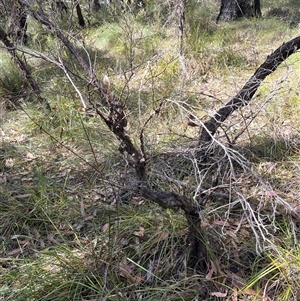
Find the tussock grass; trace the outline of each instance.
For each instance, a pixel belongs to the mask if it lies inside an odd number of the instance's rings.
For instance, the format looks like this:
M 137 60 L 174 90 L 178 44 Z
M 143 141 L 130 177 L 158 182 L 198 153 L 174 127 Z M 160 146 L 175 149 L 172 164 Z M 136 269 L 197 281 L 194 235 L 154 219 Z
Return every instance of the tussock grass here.
M 0 50 L 0 98 L 1 96 L 0 105 L 0 119 L 5 113 L 6 109 L 10 109 L 23 103 L 24 100 L 27 96 L 29 91 L 28 86 L 29 86 L 24 77 L 20 73 L 20 72 L 15 65 L 11 59 L 8 54 L 7 54 L 2 50 Z
M 83 38 L 100 79 L 107 73 L 110 79 L 113 92 L 123 100 L 129 122 L 127 132 L 139 146 L 139 132 L 144 129 L 146 150 L 149 160 L 149 185 L 185 194 L 199 207 L 206 246 L 208 251 L 207 270 L 201 272 L 188 266 L 187 224 L 183 213 L 164 210 L 130 190 L 135 181 L 129 160 L 119 154 L 118 143 L 96 116 L 83 112 L 79 97 L 59 69 L 34 57 L 29 60 L 34 69 L 34 74 L 53 110 L 46 117 L 29 98 L 23 108 L 4 113 L 1 120 L 0 171 L 0 226 L 1 246 L 0 299 L 11 300 L 234 300 L 238 298 L 253 300 L 297 300 L 299 281 L 299 251 L 296 246 L 299 237 L 298 222 L 288 215 L 279 201 L 284 200 L 296 208 L 299 195 L 299 132 L 298 79 L 299 59 L 297 54 L 292 57 L 261 87 L 250 106 L 234 114 L 231 119 L 225 122 L 211 147 L 215 154 L 202 171 L 197 169 L 191 146 L 196 144 L 199 128 L 186 125 L 190 114 L 194 114 L 199 126 L 218 108 L 237 92 L 245 81 L 273 49 L 296 34 L 296 30 L 274 18 L 243 20 L 229 24 L 215 24 L 216 2 L 187 7 L 187 24 L 184 42 L 184 58 L 188 76 L 184 75 L 179 58 L 176 14 L 172 14 L 172 1 L 151 8 L 149 12 L 127 10 L 116 20 L 110 11 L 105 12 L 105 23 L 84 31 L 77 41 L 78 48 Z M 2 95 L 6 97 L 23 89 L 22 78 L 9 67 L 9 59 L 5 59 L 0 66 L 12 74 L 12 79 L 1 86 Z M 75 68 L 71 57 L 55 43 L 52 35 L 43 35 L 43 49 L 53 58 L 60 54 L 69 68 Z M 74 75 L 73 80 L 82 93 L 84 99 L 95 96 L 88 86 Z M 156 108 L 160 109 L 145 126 L 145 122 Z M 217 175 L 220 181 L 216 187 L 211 187 Z M 32 36 L 33 47 L 38 47 L 38 40 Z M 38 28 L 36 36 L 44 32 L 44 28 Z M 80 75 L 82 70 L 76 67 L 74 72 Z M 77 29 L 72 27 L 71 33 L 75 35 Z M 208 198 L 201 197 L 204 191 Z

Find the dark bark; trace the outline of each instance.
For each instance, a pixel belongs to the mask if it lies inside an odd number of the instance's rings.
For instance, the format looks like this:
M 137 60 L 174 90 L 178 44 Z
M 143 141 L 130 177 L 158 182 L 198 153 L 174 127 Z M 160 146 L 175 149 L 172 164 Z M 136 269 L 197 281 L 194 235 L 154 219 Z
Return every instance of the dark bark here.
M 26 45 L 28 41 L 27 28 L 27 13 L 24 11 L 20 9 L 19 12 L 18 19 L 18 23 L 17 38 L 20 40 Z
M 188 238 L 187 236 L 188 244 L 193 247 L 190 250 L 188 266 L 196 268 L 196 270 L 207 271 L 208 263 L 207 265 L 208 253 L 206 246 L 207 240 L 205 232 L 201 224 L 201 219 L 199 216 L 199 212 L 190 212 L 192 213 L 186 214 L 189 227 Z
M 99 0 L 93 0 L 92 3 L 91 7 L 92 5 L 92 10 L 97 11 L 99 11 L 101 7 Z
M 261 11 L 260 0 L 254 0 L 254 16 L 257 17 L 261 17 L 262 15 Z
M 179 33 L 180 51 L 180 55 L 183 55 L 183 44 L 184 34 L 185 18 L 186 2 L 188 1 L 184 0 L 180 0 L 179 4 L 178 5 L 178 17 L 179 21 L 178 23 Z
M 55 11 L 57 11 L 61 14 L 66 13 L 68 12 L 68 8 L 66 4 L 62 1 L 56 1 L 52 3 L 52 9 Z
M 236 9 L 237 13 L 237 17 L 252 17 L 253 15 L 252 6 L 253 8 L 253 0 L 235 0 Z
M 279 65 L 291 55 L 297 51 L 300 47 L 300 36 L 299 36 L 286 43 L 285 43 L 275 50 L 271 55 L 267 57 L 266 61 L 257 69 L 253 75 L 235 97 L 230 100 L 226 105 L 219 109 L 215 115 L 211 119 L 205 123 L 199 138 L 199 146 L 204 148 L 211 142 L 212 138 L 216 131 L 225 120 L 236 110 L 244 106 L 248 105 L 261 83 L 267 76 L 276 70 Z M 198 153 L 199 160 L 203 159 L 205 155 L 204 149 Z
M 14 41 L 22 42 L 25 46 L 26 45 L 28 41 L 27 28 L 27 14 L 26 10 L 23 5 L 20 4 L 18 0 L 13 3 L 9 4 L 5 7 L 6 19 L 9 15 L 10 23 L 9 21 L 10 25 L 7 31 L 7 35 Z M 2 5 L 0 9 L 4 9 Z M 8 20 L 5 21 L 8 22 Z
M 177 193 L 158 190 L 153 189 L 146 186 L 141 186 L 140 189 L 141 194 L 147 199 L 149 199 L 153 201 L 162 207 L 166 209 L 172 209 L 174 210 L 181 209 L 184 211 L 188 226 L 188 231 L 187 242 L 189 250 L 188 266 L 197 270 L 203 271 L 207 271 L 207 262 L 208 254 L 206 246 L 207 240 L 204 232 L 201 226 L 201 218 L 197 209 L 192 205 L 192 201 L 186 197 Z
M 82 12 L 79 4 L 76 4 L 76 10 L 78 18 L 78 22 L 81 27 L 85 27 L 85 23 L 84 18 L 82 14 Z
M 254 17 L 252 16 L 260 17 L 261 15 L 260 4 L 260 0 L 222 0 L 219 14 L 217 18 L 217 21 L 221 21 L 226 22 L 235 20 L 240 17 Z
M 236 0 L 222 0 L 219 14 L 217 18 L 217 21 L 225 21 L 223 22 L 234 20 L 237 18 L 236 4 L 235 3 Z
M 129 7 L 133 8 L 134 9 L 138 9 L 146 6 L 146 4 L 144 0 L 121 0 L 120 3 L 121 3 L 121 7 L 124 9 L 125 9 Z

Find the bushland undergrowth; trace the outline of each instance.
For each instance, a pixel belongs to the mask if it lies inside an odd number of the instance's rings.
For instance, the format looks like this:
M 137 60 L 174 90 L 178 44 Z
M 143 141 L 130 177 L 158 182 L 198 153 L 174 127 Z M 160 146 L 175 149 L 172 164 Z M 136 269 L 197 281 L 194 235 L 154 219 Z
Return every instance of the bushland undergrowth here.
M 164 209 L 136 191 L 135 172 L 128 154 L 120 152 L 119 142 L 99 117 L 95 108 L 106 111 L 103 102 L 92 86 L 82 80 L 84 68 L 78 65 L 64 46 L 32 17 L 28 22 L 29 47 L 19 45 L 44 98 L 50 104 L 51 112 L 46 113 L 9 57 L 1 54 L 0 94 L 1 98 L 0 201 L 1 268 L 0 277 L 0 300 L 277 300 L 297 300 L 300 268 L 298 244 L 299 236 L 299 126 L 299 53 L 295 54 L 261 85 L 250 105 L 235 112 L 218 130 L 207 152 L 208 158 L 200 169 L 194 156 L 201 126 L 225 103 L 237 93 L 249 77 L 273 50 L 296 35 L 297 31 L 285 20 L 270 18 L 237 21 L 231 24 L 215 24 L 216 6 L 214 2 L 187 7 L 184 46 L 185 73 L 179 60 L 179 46 L 176 13 L 172 13 L 175 4 L 170 1 L 148 12 L 128 8 L 116 19 L 115 12 L 101 12 L 103 23 L 79 31 L 76 26 L 68 28 L 71 39 L 80 53 L 90 59 L 96 75 L 113 94 L 123 101 L 127 120 L 126 132 L 137 146 L 142 140 L 147 158 L 148 169 L 147 186 L 189 197 L 201 218 L 199 233 L 206 250 L 204 266 L 190 264 L 189 224 L 181 210 Z M 263 12 L 274 11 L 274 3 Z M 40 44 L 40 35 L 46 41 Z

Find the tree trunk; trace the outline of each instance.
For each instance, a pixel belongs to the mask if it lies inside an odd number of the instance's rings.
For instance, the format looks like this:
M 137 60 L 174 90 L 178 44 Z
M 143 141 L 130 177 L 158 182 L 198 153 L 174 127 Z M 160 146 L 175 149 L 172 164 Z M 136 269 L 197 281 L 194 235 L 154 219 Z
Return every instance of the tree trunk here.
M 20 40 L 26 45 L 28 40 L 27 31 L 27 16 L 26 12 L 21 9 L 19 9 L 18 23 L 17 38 Z
M 77 4 L 76 5 L 76 10 L 78 18 L 78 22 L 81 27 L 84 27 L 85 25 L 85 23 L 82 13 L 79 3 Z
M 4 24 L 7 22 L 4 21 L 9 15 L 10 17 L 10 25 L 8 29 L 7 34 L 14 42 L 20 42 L 26 45 L 28 40 L 27 31 L 27 13 L 23 6 L 19 4 L 17 0 L 16 3 L 9 3 L 12 4 L 5 9 L 1 4 L 1 15 L 4 14 L 4 15 L 0 17 L 4 22 Z
M 101 7 L 99 0 L 93 0 L 92 3 L 92 10 L 95 11 L 99 11 Z
M 260 5 L 260 0 L 254 0 L 254 16 L 257 17 L 261 17 L 262 15 Z
M 217 22 L 220 21 L 225 21 L 223 22 L 234 20 L 237 18 L 236 9 L 236 5 L 235 0 L 222 0 L 219 14 L 217 18 Z
M 260 4 L 260 0 L 222 0 L 219 14 L 217 18 L 217 21 L 222 21 L 224 22 L 231 21 L 235 20 L 240 17 L 254 17 L 252 16 L 260 17 L 261 15 Z

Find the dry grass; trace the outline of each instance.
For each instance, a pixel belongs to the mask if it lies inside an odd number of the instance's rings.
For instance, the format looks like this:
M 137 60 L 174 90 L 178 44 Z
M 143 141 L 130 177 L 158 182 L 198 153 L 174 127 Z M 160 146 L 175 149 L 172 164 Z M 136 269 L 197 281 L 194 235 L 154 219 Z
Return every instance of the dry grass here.
M 187 126 L 189 115 L 193 114 L 200 125 L 218 108 L 236 93 L 271 51 L 297 34 L 297 30 L 275 19 L 243 20 L 229 24 L 215 24 L 201 6 L 187 15 L 187 30 L 185 40 L 185 66 L 188 73 L 184 78 L 178 56 L 178 43 L 174 15 L 170 15 L 164 26 L 158 26 L 154 21 L 146 23 L 141 15 L 125 14 L 118 23 L 108 20 L 107 24 L 85 31 L 85 44 L 98 64 L 96 69 L 99 79 L 108 74 L 114 92 L 123 99 L 129 121 L 128 132 L 138 146 L 140 132 L 150 114 L 161 105 L 160 113 L 155 115 L 144 129 L 146 150 L 149 158 L 149 183 L 153 186 L 187 195 L 199 208 L 208 252 L 207 269 L 202 271 L 188 267 L 187 226 L 183 213 L 165 210 L 135 194 L 131 189 L 135 180 L 129 157 L 119 155 L 117 142 L 97 117 L 83 113 L 78 96 L 60 72 L 49 64 L 44 63 L 34 73 L 53 109 L 51 116 L 45 116 L 28 97 L 26 107 L 8 110 L 1 115 L 0 192 L 0 227 L 1 245 L 0 300 L 261 300 L 297 300 L 300 266 L 297 245 L 299 238 L 299 220 L 288 212 L 295 208 L 299 211 L 299 78 L 299 55 L 295 54 L 263 84 L 250 105 L 232 116 L 221 128 L 210 148 L 214 154 L 206 166 L 200 170 L 196 167 L 192 146 L 196 144 L 200 128 Z M 93 92 L 76 78 L 75 82 L 85 97 L 93 97 Z M 36 67 L 42 62 L 34 57 L 30 62 Z M 201 17 L 200 26 L 192 21 L 195 16 Z M 68 66 L 72 67 L 72 60 L 64 53 Z M 205 8 L 215 10 L 215 2 Z M 19 83 L 19 74 L 11 79 Z M 7 90 L 1 85 L 1 96 Z M 155 17 L 161 17 L 156 10 Z

